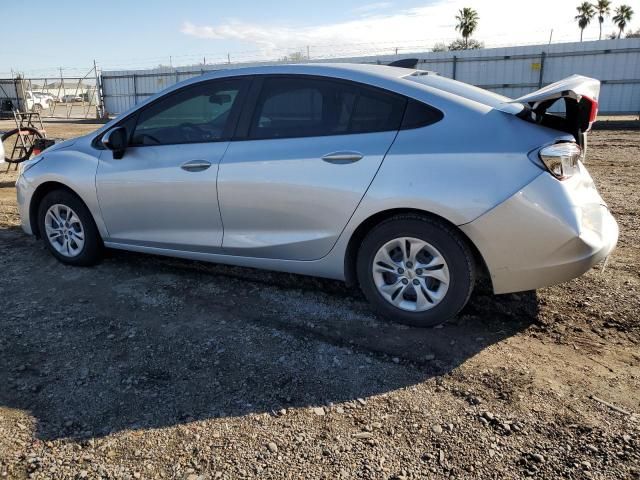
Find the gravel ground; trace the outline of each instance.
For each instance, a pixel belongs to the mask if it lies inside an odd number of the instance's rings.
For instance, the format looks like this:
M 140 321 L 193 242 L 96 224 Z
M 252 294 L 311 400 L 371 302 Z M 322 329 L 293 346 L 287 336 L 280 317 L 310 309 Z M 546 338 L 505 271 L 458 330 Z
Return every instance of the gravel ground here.
M 371 312 L 359 292 L 336 282 L 283 274 L 111 251 L 103 263 L 92 269 L 65 267 L 53 259 L 39 242 L 22 234 L 15 207 L 14 172 L 0 175 L 0 478 L 167 478 L 190 479 L 280 478 L 373 479 L 474 478 L 640 479 L 640 325 L 640 133 L 633 124 L 621 130 L 613 122 L 591 136 L 588 167 L 622 228 L 619 246 L 605 270 L 596 267 L 582 277 L 562 285 L 520 294 L 493 296 L 480 287 L 458 319 L 440 328 L 420 330 L 387 323 Z M 47 127 L 51 136 L 75 136 L 96 126 L 61 123 Z

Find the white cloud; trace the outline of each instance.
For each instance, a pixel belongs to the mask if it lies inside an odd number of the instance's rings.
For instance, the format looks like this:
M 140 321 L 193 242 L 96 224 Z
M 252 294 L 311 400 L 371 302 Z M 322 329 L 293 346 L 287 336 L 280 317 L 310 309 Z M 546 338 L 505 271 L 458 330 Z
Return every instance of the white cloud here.
M 387 2 L 378 2 L 367 5 L 359 16 L 353 10 L 354 20 L 335 23 L 330 22 L 308 26 L 278 25 L 266 21 L 260 24 L 237 21 L 231 21 L 209 25 L 197 25 L 188 21 L 183 24 L 181 30 L 184 34 L 208 40 L 236 40 L 250 45 L 259 50 L 259 57 L 268 58 L 294 51 L 302 51 L 310 44 L 312 56 L 339 56 L 382 53 L 392 53 L 396 47 L 405 52 L 425 50 L 438 42 L 452 40 L 458 36 L 455 30 L 455 15 L 460 8 L 469 5 L 469 0 L 440 0 L 424 6 L 396 11 L 390 14 L 373 13 L 387 7 Z M 574 19 L 576 5 L 565 0 L 539 0 L 533 4 L 528 0 L 514 0 L 507 2 L 500 0 L 475 0 L 471 3 L 480 15 L 479 27 L 473 38 L 484 41 L 487 46 L 508 45 L 523 43 L 546 43 L 552 28 L 554 41 L 578 41 L 579 31 Z M 596 19 L 585 31 L 585 39 L 597 39 L 598 27 Z M 611 23 L 606 24 L 602 31 L 607 33 L 612 30 Z
M 376 2 L 374 3 L 368 4 L 357 7 L 351 10 L 351 12 L 357 15 L 366 15 L 386 9 L 392 6 L 394 4 L 390 2 Z

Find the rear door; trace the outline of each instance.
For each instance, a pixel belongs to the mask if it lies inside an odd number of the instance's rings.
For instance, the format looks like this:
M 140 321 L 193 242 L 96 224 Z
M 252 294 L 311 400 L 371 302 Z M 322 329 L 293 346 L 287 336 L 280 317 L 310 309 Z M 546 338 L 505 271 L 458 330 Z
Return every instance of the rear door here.
M 256 107 L 244 110 L 238 127 L 237 138 L 232 141 L 221 163 L 218 178 L 218 192 L 224 230 L 223 248 L 226 252 L 237 255 L 296 260 L 313 260 L 323 257 L 330 251 L 370 184 L 399 129 L 406 103 L 405 97 L 355 83 L 302 75 L 256 77 L 249 98 Z

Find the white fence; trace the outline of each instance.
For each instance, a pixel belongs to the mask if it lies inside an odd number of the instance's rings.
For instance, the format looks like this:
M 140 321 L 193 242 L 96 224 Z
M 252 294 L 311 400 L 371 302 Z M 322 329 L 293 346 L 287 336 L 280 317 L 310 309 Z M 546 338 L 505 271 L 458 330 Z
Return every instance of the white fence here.
M 379 63 L 384 64 L 403 58 L 419 58 L 418 68 L 429 70 L 515 98 L 536 89 L 575 73 L 601 79 L 600 112 L 604 114 L 636 114 L 640 112 L 640 39 L 620 39 L 575 43 L 566 43 L 448 52 L 420 52 L 408 54 L 336 59 L 331 62 Z M 149 96 L 178 82 L 211 71 L 259 64 L 239 64 L 207 65 L 194 67 L 163 68 L 150 70 L 102 71 L 101 79 L 105 111 L 112 115 L 121 113 Z M 311 62 L 323 62 L 321 58 Z M 266 62 L 261 64 L 272 64 L 276 62 Z

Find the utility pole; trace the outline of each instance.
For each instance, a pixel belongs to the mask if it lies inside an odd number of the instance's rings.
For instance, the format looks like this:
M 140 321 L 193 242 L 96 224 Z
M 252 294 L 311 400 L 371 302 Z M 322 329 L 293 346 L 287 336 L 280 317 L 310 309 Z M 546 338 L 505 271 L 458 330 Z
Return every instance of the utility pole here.
M 170 56 L 170 67 L 172 67 L 172 56 Z
M 553 29 L 551 29 L 550 34 L 549 41 L 549 45 L 551 44 L 553 33 Z
M 396 47 L 395 50 L 395 55 L 399 54 L 398 53 L 398 47 Z
M 228 53 L 227 56 L 228 64 L 232 63 L 230 61 L 230 53 Z
M 307 46 L 307 59 L 310 60 L 310 49 L 308 45 Z
M 59 84 L 57 96 L 59 100 L 62 100 L 64 96 L 66 93 L 64 80 L 63 75 L 63 71 L 62 67 L 59 67 L 60 75 L 60 84 Z M 55 102 L 54 104 L 54 113 L 55 111 Z
M 104 109 L 102 91 L 101 81 L 100 77 L 98 73 L 97 66 L 95 58 L 93 62 L 95 78 L 95 83 L 94 98 L 96 102 L 96 114 L 97 118 L 104 118 Z M 54 106 L 55 109 L 55 103 Z

